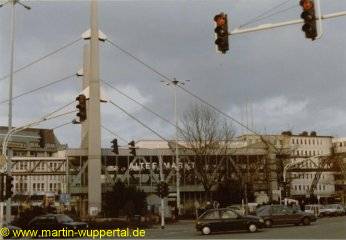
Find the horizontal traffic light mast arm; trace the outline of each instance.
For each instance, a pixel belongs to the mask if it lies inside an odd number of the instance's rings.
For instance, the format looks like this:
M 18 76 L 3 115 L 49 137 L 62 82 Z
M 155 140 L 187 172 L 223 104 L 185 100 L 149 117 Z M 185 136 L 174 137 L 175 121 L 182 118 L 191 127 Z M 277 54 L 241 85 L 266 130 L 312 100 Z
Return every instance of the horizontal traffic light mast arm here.
M 292 25 L 299 24 L 303 23 L 305 21 L 302 19 L 296 19 L 298 20 L 293 20 L 282 22 L 277 23 L 273 23 L 263 24 L 255 27 L 249 28 L 237 28 L 230 32 L 229 35 L 233 35 L 245 33 L 258 31 L 276 28 L 286 26 Z M 325 15 L 322 15 L 321 18 L 322 20 L 327 19 L 339 17 L 344 16 L 346 16 L 346 11 L 341 11 L 343 12 L 338 12 Z M 319 17 L 317 17 L 317 20 L 319 20 Z

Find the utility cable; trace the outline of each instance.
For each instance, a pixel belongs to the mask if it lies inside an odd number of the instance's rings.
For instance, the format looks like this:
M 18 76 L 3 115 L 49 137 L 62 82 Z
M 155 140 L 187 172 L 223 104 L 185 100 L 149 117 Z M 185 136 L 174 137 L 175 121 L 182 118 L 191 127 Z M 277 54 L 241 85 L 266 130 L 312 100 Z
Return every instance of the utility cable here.
M 154 68 L 147 64 L 143 61 L 128 51 L 121 47 L 117 44 L 114 42 L 108 39 L 105 41 L 108 42 L 115 47 L 121 51 L 135 60 L 146 67 L 147 68 L 160 76 L 164 79 L 169 81 L 169 82 L 173 81 L 171 79 L 160 72 Z
M 72 123 L 72 121 L 68 121 L 68 122 L 61 124 L 51 129 L 54 130 L 60 128 Z
M 286 0 L 274 6 L 260 14 L 253 18 L 249 20 L 245 23 L 239 26 L 239 28 L 245 27 L 246 26 L 252 23 L 259 21 L 258 19 L 265 16 L 266 15 L 272 11 L 284 5 L 290 1 L 292 0 Z
M 262 135 L 258 133 L 254 130 L 250 128 L 246 125 L 234 118 L 228 114 L 224 113 L 223 111 L 209 103 L 205 100 L 196 95 L 184 88 L 179 85 L 178 86 L 178 87 L 208 106 L 221 114 L 227 118 L 238 124 L 254 134 L 260 137 L 263 142 L 267 144 L 272 145 L 276 150 L 276 147 L 268 141 L 264 140 Z M 147 68 L 153 72 L 157 74 L 164 79 L 170 82 L 172 81 L 170 78 L 165 75 L 154 68 L 147 64 L 142 60 L 135 56 L 133 54 L 126 50 L 120 47 L 120 46 L 109 39 L 105 40 L 115 47 L 120 50 L 124 53 L 143 65 Z
M 114 132 L 115 131 L 112 131 L 103 125 L 101 125 L 102 128 L 110 133 L 114 136 L 118 138 L 123 141 L 123 142 L 128 143 L 128 141 Z
M 170 78 L 165 75 L 154 68 L 150 66 L 143 61 L 136 57 L 132 54 L 126 50 L 122 48 L 118 45 L 116 44 L 112 41 L 107 39 L 106 41 L 107 41 L 117 48 L 123 52 L 127 55 L 133 58 L 140 63 L 160 76 L 164 79 L 169 81 L 170 83 L 172 80 Z M 193 96 L 197 99 L 215 110 L 225 116 L 241 126 L 254 133 L 258 135 L 260 135 L 254 131 L 244 124 L 234 118 L 223 112 L 219 109 L 209 103 L 201 98 L 197 96 L 197 95 L 187 91 L 184 87 L 183 89 L 179 84 L 178 87 L 179 87 L 188 93 Z
M 299 5 L 296 5 L 289 7 L 282 10 L 268 15 L 261 18 L 258 18 L 255 22 L 266 19 L 268 18 L 276 15 L 287 11 L 291 9 L 295 8 Z
M 141 103 L 135 99 L 133 98 L 121 91 L 117 88 L 111 85 L 110 82 L 109 82 L 102 80 L 101 81 L 103 82 L 108 86 L 119 93 L 120 94 L 124 96 L 137 104 L 145 109 L 159 118 L 164 121 L 168 123 L 172 126 L 176 128 L 180 131 L 185 132 L 185 131 L 178 126 L 156 112 L 154 111 L 150 108 Z
M 44 85 L 34 89 L 28 91 L 20 94 L 13 97 L 12 100 L 14 100 L 21 97 L 26 95 L 37 91 L 47 87 L 58 83 L 69 79 L 73 77 L 74 75 L 75 77 L 75 74 L 71 74 L 73 75 L 70 75 L 61 79 L 55 81 Z M 6 103 L 10 100 L 8 99 L 1 101 L 0 104 Z
M 124 113 L 137 122 L 144 127 L 149 130 L 157 136 L 163 140 L 167 142 L 168 142 L 170 141 L 166 139 L 166 138 L 161 135 L 156 131 L 151 128 L 134 116 L 128 112 L 123 108 L 116 104 L 112 101 L 109 101 L 109 102 Z
M 14 73 L 16 73 L 25 69 L 49 57 L 70 46 L 71 46 L 76 43 L 82 39 L 80 36 L 78 39 L 74 40 L 51 52 L 31 62 L 15 70 Z M 1 77 L 0 80 L 1 81 L 9 77 L 9 74 L 6 75 Z

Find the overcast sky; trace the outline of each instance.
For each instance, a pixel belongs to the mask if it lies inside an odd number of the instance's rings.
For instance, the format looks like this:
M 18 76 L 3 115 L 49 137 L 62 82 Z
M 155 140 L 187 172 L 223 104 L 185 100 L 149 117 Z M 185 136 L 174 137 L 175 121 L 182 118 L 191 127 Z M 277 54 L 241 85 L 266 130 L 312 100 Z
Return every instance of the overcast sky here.
M 252 115 L 256 130 L 263 133 L 279 133 L 284 130 L 291 130 L 296 133 L 306 130 L 326 135 L 346 136 L 346 80 L 346 44 L 345 17 L 323 21 L 324 32 L 323 39 L 312 41 L 305 38 L 300 25 L 232 36 L 230 40 L 230 50 L 225 56 L 215 52 L 213 16 L 222 11 L 228 14 L 231 29 L 236 28 L 285 0 L 171 1 L 141 1 L 99 1 L 99 28 L 108 38 L 169 77 L 181 80 L 191 80 L 185 87 L 239 120 L 247 118 L 243 113 L 247 103 L 252 106 L 253 114 L 248 114 L 249 123 Z M 29 11 L 16 4 L 15 67 L 20 67 L 76 39 L 89 28 L 90 1 L 24 1 L 33 8 Z M 100 43 L 100 77 L 165 117 L 173 120 L 173 89 L 160 83 L 160 77 L 107 43 Z M 14 75 L 14 96 L 75 73 L 82 67 L 83 40 L 72 46 Z M 19 126 L 38 118 L 73 100 L 81 89 L 81 80 L 75 77 L 14 100 L 13 115 L 14 126 Z M 102 104 L 102 124 L 127 140 L 153 139 L 157 137 L 109 104 Z M 174 129 L 167 124 L 109 88 L 104 88 L 110 98 L 167 138 L 173 137 Z M 6 5 L 0 9 L 0 77 L 9 73 L 9 45 L 10 6 Z M 250 26 L 299 18 L 301 11 L 297 0 L 292 0 L 273 11 L 288 10 L 248 25 Z M 74 148 L 79 146 L 80 126 L 70 124 L 55 130 L 59 140 Z M 346 10 L 346 0 L 321 0 L 323 14 Z M 180 114 L 197 101 L 182 91 L 178 91 L 178 110 Z M 39 126 L 51 128 L 72 120 L 73 114 L 54 121 L 50 121 Z M 8 98 L 8 79 L 0 81 L 0 101 Z M 0 124 L 7 126 L 7 104 L 0 104 Z M 102 130 L 102 146 L 109 147 L 113 136 Z M 237 128 L 238 135 L 241 130 Z

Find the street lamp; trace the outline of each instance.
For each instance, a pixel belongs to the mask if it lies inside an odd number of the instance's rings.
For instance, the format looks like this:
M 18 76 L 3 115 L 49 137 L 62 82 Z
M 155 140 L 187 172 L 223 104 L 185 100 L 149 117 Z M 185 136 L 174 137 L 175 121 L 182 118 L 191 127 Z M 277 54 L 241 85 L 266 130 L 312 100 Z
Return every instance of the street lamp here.
M 10 61 L 9 85 L 9 103 L 8 124 L 8 130 L 9 132 L 12 128 L 12 106 L 13 88 L 13 84 L 14 62 L 14 54 L 15 32 L 15 4 L 17 3 L 21 5 L 28 10 L 32 9 L 18 0 L 8 0 L 8 1 L 0 5 L 0 7 L 1 7 L 8 3 L 11 3 L 11 15 L 10 36 L 10 52 L 11 50 Z M 9 150 L 8 158 L 7 173 L 9 176 L 13 175 L 11 173 L 11 164 L 12 150 Z M 6 219 L 7 223 L 10 223 L 11 219 L 11 207 L 7 207 L 6 210 Z M 11 206 L 11 198 L 9 198 L 6 204 L 7 206 Z
M 180 190 L 180 174 L 179 163 L 180 163 L 178 151 L 178 126 L 177 107 L 177 86 L 180 85 L 185 85 L 186 82 L 190 82 L 190 80 L 186 80 L 180 81 L 175 78 L 169 82 L 165 81 L 160 81 L 166 84 L 168 86 L 173 86 L 174 92 L 174 118 L 176 131 L 175 134 L 176 134 L 175 139 L 176 144 L 175 145 L 176 168 L 176 189 L 177 201 L 178 215 L 181 215 L 181 208 L 180 203 L 181 205 Z

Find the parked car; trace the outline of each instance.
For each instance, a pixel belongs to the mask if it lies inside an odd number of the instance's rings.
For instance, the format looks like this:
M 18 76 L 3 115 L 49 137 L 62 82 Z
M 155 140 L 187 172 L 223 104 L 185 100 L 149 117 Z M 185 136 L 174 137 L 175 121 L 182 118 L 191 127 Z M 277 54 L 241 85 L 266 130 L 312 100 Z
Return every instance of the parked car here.
M 214 232 L 226 231 L 241 230 L 247 230 L 251 232 L 256 232 L 260 228 L 264 227 L 264 220 L 256 216 L 242 215 L 231 209 L 227 208 L 223 208 L 221 209 L 212 209 L 205 212 L 197 219 L 196 223 L 196 227 L 197 231 L 201 231 L 202 234 L 206 235 L 210 234 Z
M 316 217 L 320 216 L 322 205 L 318 204 L 313 204 L 309 205 L 305 205 L 305 209 L 304 211 L 308 213 L 314 214 Z
M 246 214 L 245 213 L 245 209 L 243 207 L 235 205 L 232 205 L 227 207 L 229 209 L 231 209 L 242 215 Z
M 47 214 L 40 216 L 36 217 L 30 221 L 28 225 L 28 229 L 41 230 L 50 230 L 69 229 L 84 229 L 88 228 L 88 227 L 87 223 L 81 222 L 75 222 L 73 219 L 66 215 L 62 214 Z
M 315 215 L 313 214 L 301 211 L 300 209 L 289 206 L 281 205 L 264 205 L 256 210 L 256 215 L 263 218 L 266 227 L 270 227 L 273 225 L 277 225 L 292 224 L 299 225 L 301 224 L 306 225 L 310 225 L 311 222 L 315 222 L 317 219 Z
M 344 207 L 340 204 L 326 204 L 328 205 L 323 205 L 322 209 L 321 207 L 320 215 L 323 216 L 340 216 L 345 215 L 345 211 Z

